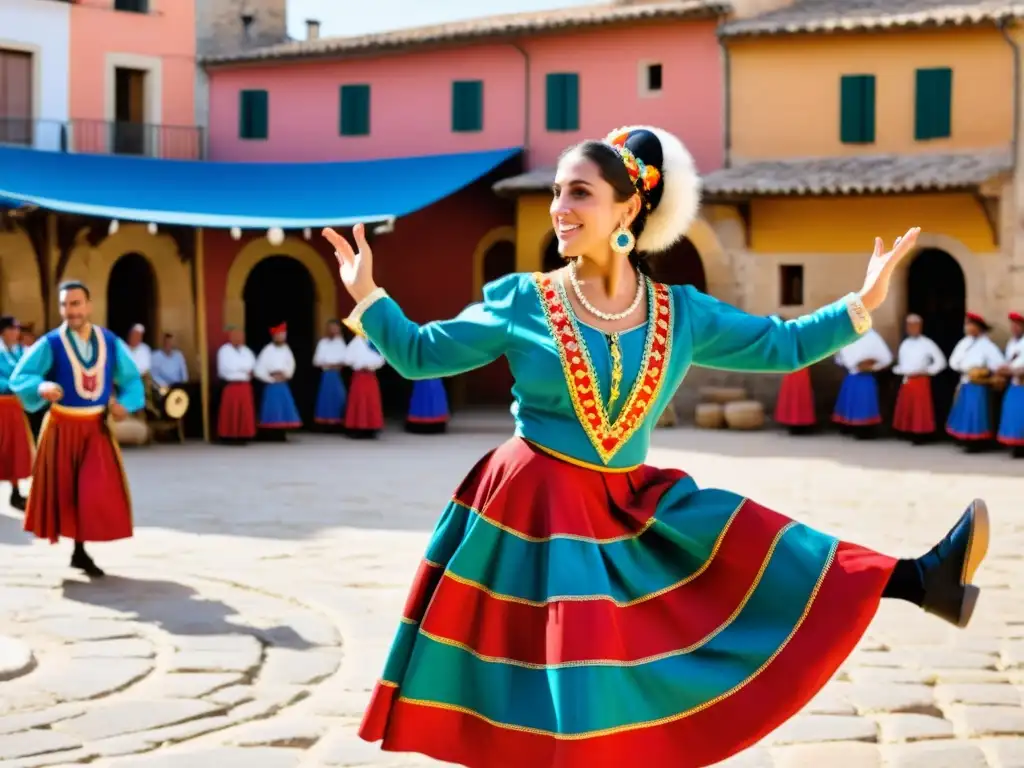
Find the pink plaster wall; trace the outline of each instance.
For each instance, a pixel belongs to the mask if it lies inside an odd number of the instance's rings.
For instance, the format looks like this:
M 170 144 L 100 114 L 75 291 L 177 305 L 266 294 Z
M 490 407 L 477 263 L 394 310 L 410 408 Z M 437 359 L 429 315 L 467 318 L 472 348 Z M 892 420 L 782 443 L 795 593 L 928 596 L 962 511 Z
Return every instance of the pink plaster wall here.
M 210 69 L 210 159 L 236 161 L 314 161 L 405 156 L 523 146 L 525 133 L 525 58 L 515 47 L 505 44 L 484 44 L 358 59 Z M 583 138 L 598 137 L 623 124 L 655 124 L 677 133 L 692 151 L 702 172 L 720 167 L 723 157 L 723 77 L 714 21 L 664 23 L 532 38 L 520 42 L 530 59 L 530 117 L 528 162 L 531 167 L 552 165 L 563 148 Z M 545 76 L 553 71 L 580 73 L 580 132 L 547 132 Z M 484 130 L 478 133 L 451 132 L 451 82 L 456 79 L 484 80 Z M 346 83 L 371 84 L 371 133 L 365 137 L 338 136 L 339 86 Z M 269 91 L 269 137 L 266 141 L 238 139 L 239 90 L 258 87 Z M 641 62 L 661 62 L 665 84 L 659 97 L 643 96 L 639 89 Z
M 69 115 L 74 120 L 109 120 L 107 85 L 107 53 L 130 54 L 159 58 L 161 63 L 161 91 L 159 123 L 168 126 L 193 126 L 195 113 L 196 37 L 194 4 L 189 0 L 150 0 L 150 13 L 144 14 L 114 10 L 114 0 L 79 0 L 71 7 L 70 38 L 71 58 Z

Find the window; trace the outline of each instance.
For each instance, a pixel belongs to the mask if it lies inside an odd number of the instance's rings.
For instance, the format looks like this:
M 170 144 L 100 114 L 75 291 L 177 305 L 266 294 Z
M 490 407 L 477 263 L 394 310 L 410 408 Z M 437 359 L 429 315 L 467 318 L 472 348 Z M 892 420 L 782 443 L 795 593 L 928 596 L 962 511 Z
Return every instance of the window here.
M 802 265 L 780 265 L 779 269 L 780 279 L 780 306 L 802 306 L 804 302 L 804 269 Z
M 875 93 L 876 79 L 874 75 L 845 75 L 841 77 L 840 100 L 840 136 L 842 143 L 869 144 L 875 142 Z
M 659 63 L 644 63 L 641 67 L 641 95 L 656 95 L 661 93 L 663 86 L 663 66 Z
M 547 75 L 546 82 L 547 107 L 546 118 L 547 131 L 579 131 L 579 75 L 574 73 L 553 73 Z
M 480 132 L 483 127 L 483 82 L 479 80 L 472 81 L 454 81 L 452 89 L 452 132 Z
M 0 144 L 6 143 L 27 145 L 31 144 L 33 133 L 33 58 L 31 53 L 0 49 Z
M 931 68 L 916 70 L 915 99 L 915 140 L 925 140 L 951 137 L 952 70 L 948 68 Z
M 120 11 L 125 11 L 146 14 L 149 10 L 149 0 L 115 0 L 114 5 L 114 9 Z
M 240 94 L 240 113 L 239 138 L 244 139 L 260 140 L 268 138 L 268 92 L 264 90 L 242 90 Z
M 365 84 L 357 85 L 342 85 L 340 91 L 340 115 L 339 130 L 341 136 L 365 136 L 370 134 L 370 86 Z

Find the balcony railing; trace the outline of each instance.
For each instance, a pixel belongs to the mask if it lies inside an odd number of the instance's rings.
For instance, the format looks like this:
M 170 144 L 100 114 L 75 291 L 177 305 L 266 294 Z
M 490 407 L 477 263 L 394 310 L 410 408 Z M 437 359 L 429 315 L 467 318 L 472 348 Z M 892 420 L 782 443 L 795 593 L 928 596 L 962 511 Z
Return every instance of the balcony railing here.
M 205 157 L 204 129 L 197 126 L 175 126 L 99 120 L 73 119 L 67 122 L 26 118 L 0 117 L 0 144 L 30 147 L 38 150 L 98 154 L 136 155 L 155 158 L 199 160 Z

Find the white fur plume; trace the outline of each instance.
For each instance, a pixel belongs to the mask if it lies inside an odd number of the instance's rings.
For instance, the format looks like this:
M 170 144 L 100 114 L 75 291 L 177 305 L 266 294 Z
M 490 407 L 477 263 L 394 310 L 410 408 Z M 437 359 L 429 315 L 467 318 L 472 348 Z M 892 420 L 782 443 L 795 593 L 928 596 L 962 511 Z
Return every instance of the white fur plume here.
M 665 130 L 650 126 L 627 126 L 618 131 L 630 131 L 645 130 L 654 134 L 661 144 L 663 155 L 663 167 L 659 168 L 664 186 L 661 200 L 657 208 L 649 215 L 643 232 L 637 242 L 637 250 L 646 253 L 655 253 L 667 251 L 685 235 L 696 218 L 700 206 L 701 180 L 691 155 L 679 139 Z

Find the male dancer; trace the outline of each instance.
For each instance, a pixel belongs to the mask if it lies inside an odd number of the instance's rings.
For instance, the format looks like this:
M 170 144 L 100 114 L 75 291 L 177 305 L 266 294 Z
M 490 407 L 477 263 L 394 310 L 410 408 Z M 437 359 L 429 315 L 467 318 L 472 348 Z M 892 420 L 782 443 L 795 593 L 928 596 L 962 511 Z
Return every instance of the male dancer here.
M 918 314 L 909 314 L 905 320 L 906 336 L 898 349 L 897 362 L 893 369 L 894 374 L 903 376 L 896 404 L 893 422 L 894 430 L 910 437 L 914 444 L 920 444 L 936 432 L 935 412 L 932 394 L 931 379 L 947 367 L 947 358 L 934 341 L 923 334 L 923 320 Z
M 259 419 L 259 428 L 276 433 L 281 441 L 287 438 L 287 430 L 300 428 L 302 424 L 289 384 L 294 375 L 296 365 L 293 353 L 287 343 L 287 325 L 282 323 L 270 329 L 272 340 L 262 349 L 257 358 L 254 369 L 254 376 L 264 382 Z
M 0 319 L 0 481 L 11 482 L 10 506 L 23 511 L 26 507 L 26 498 L 20 493 L 19 482 L 31 476 L 35 446 L 30 427 L 20 401 L 11 391 L 9 384 L 10 377 L 24 352 L 19 340 L 21 330 L 16 318 L 3 315 Z
M 145 406 L 142 379 L 126 345 L 111 332 L 91 323 L 92 304 L 88 288 L 82 282 L 68 281 L 58 286 L 60 310 L 64 323 L 38 340 L 21 358 L 11 376 L 10 385 L 28 411 L 37 411 L 48 401 L 52 406 L 42 429 L 32 475 L 32 488 L 27 505 L 25 530 L 55 543 L 61 536 L 75 541 L 71 564 L 93 578 L 105 575 L 84 549 L 84 542 L 119 540 L 134 535 L 128 483 L 118 449 L 105 421 L 108 413 L 117 421 Z
M 327 427 L 340 427 L 344 422 L 347 394 L 341 375 L 341 370 L 347 359 L 347 345 L 341 333 L 341 323 L 333 318 L 327 325 L 327 334 L 318 342 L 313 359 L 313 366 L 322 370 L 322 372 L 314 414 L 314 421 L 319 425 Z
M 253 388 L 251 382 L 256 361 L 255 355 L 245 344 L 245 335 L 243 330 L 234 326 L 228 326 L 228 342 L 221 346 L 217 354 L 217 374 L 222 384 L 218 418 L 217 434 L 219 439 L 226 442 L 243 443 L 253 439 L 256 434 L 256 425 Z

